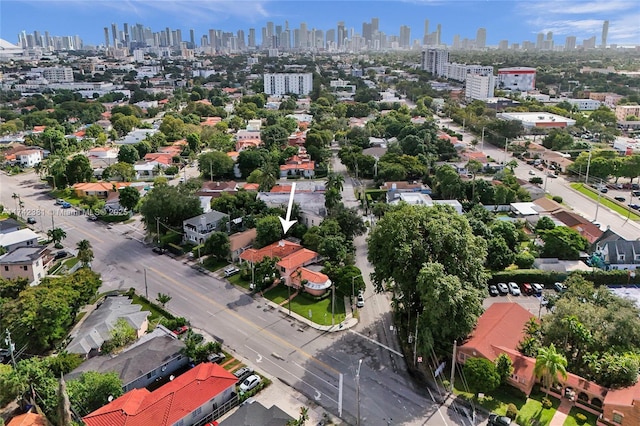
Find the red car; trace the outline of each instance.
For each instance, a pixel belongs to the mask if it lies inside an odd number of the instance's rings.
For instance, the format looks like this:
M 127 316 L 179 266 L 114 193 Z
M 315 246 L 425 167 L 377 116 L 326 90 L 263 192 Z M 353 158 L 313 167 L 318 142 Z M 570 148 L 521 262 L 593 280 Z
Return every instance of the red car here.
M 173 331 L 174 334 L 179 335 L 184 334 L 189 328 L 188 326 L 184 325 L 185 326 L 181 326 L 174 330 Z

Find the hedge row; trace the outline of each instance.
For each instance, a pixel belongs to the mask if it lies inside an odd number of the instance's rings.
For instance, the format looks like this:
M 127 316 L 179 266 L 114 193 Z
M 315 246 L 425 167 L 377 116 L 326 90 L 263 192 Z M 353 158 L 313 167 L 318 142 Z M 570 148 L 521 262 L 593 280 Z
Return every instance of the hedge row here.
M 632 284 L 636 285 L 640 285 L 640 270 L 634 277 L 630 276 L 629 271 L 623 270 L 616 270 L 606 271 L 598 269 L 591 271 L 576 271 L 569 273 L 564 273 L 534 269 L 528 269 L 524 270 L 502 271 L 493 274 L 489 280 L 489 284 L 495 284 L 501 282 L 508 282 L 512 281 L 519 284 L 524 283 L 539 283 L 548 287 L 552 286 L 554 282 L 562 282 L 567 279 L 569 275 L 574 274 L 580 275 L 586 280 L 593 282 L 595 286 L 622 285 Z

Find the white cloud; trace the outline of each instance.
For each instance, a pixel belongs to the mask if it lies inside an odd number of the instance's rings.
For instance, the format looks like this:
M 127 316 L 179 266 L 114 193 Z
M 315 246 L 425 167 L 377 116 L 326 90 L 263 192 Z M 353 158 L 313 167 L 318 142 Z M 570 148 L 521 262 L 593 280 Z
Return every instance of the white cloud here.
M 602 16 L 622 11 L 638 9 L 638 1 L 622 1 L 618 0 L 606 1 L 599 1 L 590 1 L 586 2 L 576 1 L 535 2 L 527 4 L 520 2 L 517 3 L 523 13 L 528 14 L 534 14 L 539 13 L 543 16 L 554 17 L 553 15 L 592 15 L 596 14 Z

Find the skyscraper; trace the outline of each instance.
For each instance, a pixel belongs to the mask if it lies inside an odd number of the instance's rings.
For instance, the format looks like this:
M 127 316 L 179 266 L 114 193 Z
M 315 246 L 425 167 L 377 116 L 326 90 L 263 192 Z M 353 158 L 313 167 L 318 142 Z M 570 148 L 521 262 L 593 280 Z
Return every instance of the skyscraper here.
M 371 21 L 372 33 L 374 33 L 377 31 L 379 31 L 379 18 L 372 18 Z
M 190 29 L 190 48 L 194 48 L 195 46 L 195 38 L 194 29 Z
M 254 48 L 256 47 L 256 37 L 255 28 L 250 28 L 249 30 L 248 43 L 248 47 L 253 49 Z
M 308 33 L 307 24 L 303 22 L 303 23 L 300 24 L 300 31 L 299 35 L 300 39 L 300 46 L 298 46 L 302 49 L 307 49 L 309 44 L 308 39 Z
M 113 23 L 112 23 L 111 27 L 112 33 L 113 46 L 116 48 L 118 47 L 117 36 L 117 24 Z
M 424 25 L 423 44 L 423 45 L 427 45 L 428 44 L 429 34 L 429 20 L 425 18 Z
M 571 51 L 575 50 L 576 46 L 576 37 L 574 36 L 567 36 L 565 42 L 565 51 Z
M 339 49 L 343 47 L 347 36 L 344 21 L 339 21 L 337 25 L 337 46 Z
M 608 33 L 609 21 L 607 20 L 605 21 L 604 21 L 602 29 L 602 46 L 601 46 L 603 49 L 606 48 L 607 44 Z
M 123 25 L 124 37 L 124 43 L 128 48 L 130 40 L 129 25 L 128 23 L 124 23 Z
M 486 29 L 484 28 L 478 28 L 476 36 L 476 40 L 475 42 L 476 48 L 480 49 L 484 49 L 486 46 Z
M 399 43 L 400 47 L 404 49 L 408 49 L 410 47 L 411 39 L 410 33 L 411 31 L 410 27 L 403 24 L 400 28 L 400 32 Z
M 105 47 L 108 48 L 110 47 L 109 35 L 109 31 L 108 27 L 104 27 L 104 33 L 105 43 Z
M 543 33 L 539 33 L 537 34 L 536 45 L 536 49 L 539 50 L 543 49 L 544 43 L 544 35 Z

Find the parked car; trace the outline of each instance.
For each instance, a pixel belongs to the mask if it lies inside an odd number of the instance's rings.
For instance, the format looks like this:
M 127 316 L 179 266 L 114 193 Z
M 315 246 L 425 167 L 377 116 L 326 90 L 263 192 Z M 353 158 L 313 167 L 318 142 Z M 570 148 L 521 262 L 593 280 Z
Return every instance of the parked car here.
M 55 204 L 57 205 L 61 205 L 66 202 L 63 199 L 59 198 L 57 198 Z
M 97 215 L 91 214 L 87 216 L 87 219 L 90 221 L 97 221 L 98 219 Z
M 166 252 L 166 249 L 165 249 L 161 247 L 154 247 L 152 250 L 153 252 L 158 254 L 162 254 Z
M 529 175 L 535 175 L 535 172 L 533 170 L 529 170 Z
M 498 283 L 498 288 L 500 295 L 505 295 L 509 294 L 509 288 L 506 283 Z
M 635 210 L 640 210 L 640 205 L 638 204 L 628 204 L 628 208 L 629 207 Z
M 64 251 L 59 251 L 54 254 L 54 259 L 57 260 L 65 258 L 68 256 L 68 252 Z
M 356 306 L 359 308 L 363 308 L 365 305 L 364 297 L 362 293 L 363 292 L 360 292 L 357 297 L 357 299 Z
M 519 286 L 514 282 L 510 282 L 508 283 L 509 291 L 513 296 L 520 296 L 521 294 L 521 292 Z
M 551 172 L 550 172 L 546 174 L 548 175 L 547 176 L 551 178 L 557 178 L 557 175 Z
M 249 367 L 245 366 L 233 372 L 234 376 L 237 377 L 239 382 L 243 381 L 251 375 L 253 374 L 253 369 Z
M 258 386 L 261 382 L 262 381 L 261 377 L 255 374 L 253 374 L 247 378 L 243 381 L 239 388 L 241 392 L 246 392 L 251 390 Z
M 35 218 L 36 217 L 28 217 L 27 219 L 27 223 L 30 224 L 35 224 L 37 222 Z
M 640 190 L 633 190 L 632 193 L 632 195 L 636 197 L 640 197 Z
M 563 283 L 557 282 L 555 282 L 553 286 L 554 288 L 557 292 L 562 293 L 567 290 Z
M 488 424 L 491 426 L 516 426 L 513 422 L 512 424 L 512 419 L 508 417 L 504 416 L 500 416 L 495 413 L 491 413 L 489 416 L 489 420 Z
M 227 277 L 231 276 L 241 271 L 236 267 L 234 266 L 230 266 L 224 269 L 224 276 Z
M 533 288 L 530 283 L 522 283 L 521 285 L 521 289 L 524 294 L 527 295 L 531 295 L 534 293 Z
M 626 200 L 626 198 L 621 196 L 616 196 L 613 198 L 617 201 L 621 202 L 625 202 Z
M 607 193 L 608 191 L 609 190 L 605 187 L 600 187 L 599 190 L 601 193 Z
M 490 296 L 495 297 L 499 295 L 500 294 L 496 285 L 491 284 L 488 289 L 489 291 Z
M 532 283 L 532 285 L 534 292 L 535 295 L 538 296 L 542 295 L 543 290 L 544 288 L 541 284 L 537 283 Z
M 226 356 L 224 353 L 220 352 L 219 353 L 215 353 L 211 354 L 207 357 L 208 361 L 214 363 L 220 363 L 225 360 Z
M 66 209 L 71 208 L 72 205 L 66 201 L 61 204 L 61 208 Z
M 189 327 L 185 325 L 179 327 L 174 330 L 173 331 L 174 334 L 179 335 L 183 334 L 187 332 L 189 328 Z

